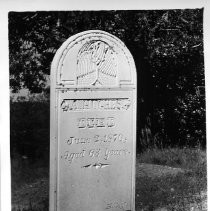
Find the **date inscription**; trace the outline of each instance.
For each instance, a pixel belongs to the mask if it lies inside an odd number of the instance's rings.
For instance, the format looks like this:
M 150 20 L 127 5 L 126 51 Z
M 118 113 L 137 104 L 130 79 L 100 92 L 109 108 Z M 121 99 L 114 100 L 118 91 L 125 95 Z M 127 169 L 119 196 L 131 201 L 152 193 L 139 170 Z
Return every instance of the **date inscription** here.
M 86 145 L 84 144 L 96 143 L 100 144 L 105 143 L 113 143 L 117 142 L 121 143 L 125 143 L 127 142 L 127 138 L 122 134 L 121 133 L 117 134 L 115 134 L 109 133 L 111 134 L 101 135 L 95 135 L 91 138 L 81 137 L 70 136 L 68 140 L 67 138 L 66 142 L 68 145 L 77 144 Z

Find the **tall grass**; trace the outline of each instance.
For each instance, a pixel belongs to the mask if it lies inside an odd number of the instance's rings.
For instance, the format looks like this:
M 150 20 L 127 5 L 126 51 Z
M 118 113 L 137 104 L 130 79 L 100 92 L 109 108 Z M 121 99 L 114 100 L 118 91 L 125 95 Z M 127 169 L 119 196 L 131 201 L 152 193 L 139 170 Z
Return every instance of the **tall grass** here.
M 206 167 L 206 154 L 205 150 L 202 149 L 198 147 L 199 148 L 186 148 L 188 147 L 181 148 L 177 148 L 179 147 L 173 148 L 169 147 L 164 149 L 154 148 L 149 148 L 142 153 L 137 155 L 139 159 L 139 162 L 146 163 L 148 163 L 160 165 L 165 165 L 173 167 L 178 167 L 190 170 L 194 170 L 202 166 Z

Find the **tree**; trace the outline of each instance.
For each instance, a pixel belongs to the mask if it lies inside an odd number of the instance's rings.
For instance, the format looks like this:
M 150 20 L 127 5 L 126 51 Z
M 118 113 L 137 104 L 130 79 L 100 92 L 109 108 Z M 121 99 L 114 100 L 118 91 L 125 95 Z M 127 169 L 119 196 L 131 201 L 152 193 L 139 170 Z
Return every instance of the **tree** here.
M 142 11 L 87 11 L 43 12 L 23 12 L 19 13 L 13 12 L 9 12 L 9 40 L 10 72 L 10 85 L 13 91 L 18 91 L 21 87 L 26 87 L 32 92 L 40 92 L 44 90 L 46 77 L 50 72 L 50 64 L 56 51 L 64 41 L 72 35 L 86 30 L 97 29 L 106 31 L 116 36 L 124 42 L 131 52 L 134 58 L 137 69 L 138 85 L 138 129 L 138 137 L 149 137 L 149 142 L 162 142 L 170 144 L 182 143 L 184 144 L 189 142 L 189 134 L 192 139 L 195 136 L 193 144 L 198 141 L 205 143 L 205 138 L 201 134 L 205 134 L 205 124 L 198 125 L 196 119 L 198 119 L 193 112 L 197 112 L 201 122 L 205 123 L 205 99 L 196 95 L 196 88 L 200 86 L 205 86 L 204 79 L 203 42 L 203 9 L 187 9 L 185 10 L 164 10 Z M 184 111 L 185 104 L 188 111 Z M 146 130 L 147 136 L 143 135 Z M 197 133 L 194 131 L 201 131 Z

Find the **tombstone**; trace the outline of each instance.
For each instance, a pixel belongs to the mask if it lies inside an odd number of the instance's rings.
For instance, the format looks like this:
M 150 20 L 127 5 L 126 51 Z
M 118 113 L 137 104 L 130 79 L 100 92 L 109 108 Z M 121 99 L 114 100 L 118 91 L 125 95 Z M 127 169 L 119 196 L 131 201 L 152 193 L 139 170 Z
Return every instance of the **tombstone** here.
M 74 35 L 64 42 L 56 54 L 53 61 L 51 71 L 51 97 L 50 156 L 50 211 L 131 211 L 135 211 L 135 170 L 136 148 L 136 72 L 133 59 L 129 51 L 123 43 L 116 37 L 108 33 L 97 30 L 91 30 Z

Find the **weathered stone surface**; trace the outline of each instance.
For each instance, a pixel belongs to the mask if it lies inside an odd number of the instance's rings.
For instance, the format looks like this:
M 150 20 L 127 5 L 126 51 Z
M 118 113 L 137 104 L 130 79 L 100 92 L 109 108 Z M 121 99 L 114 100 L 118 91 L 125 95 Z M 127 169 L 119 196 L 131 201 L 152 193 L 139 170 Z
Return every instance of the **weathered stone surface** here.
M 130 53 L 123 43 L 117 38 L 105 32 L 99 31 L 87 31 L 69 38 L 61 47 L 56 54 L 52 64 L 51 77 L 51 150 L 50 154 L 51 158 L 50 173 L 50 210 L 65 211 L 101 211 L 110 210 L 114 211 L 123 210 L 135 210 L 134 204 L 135 188 L 135 175 L 136 121 L 136 72 L 134 62 Z

